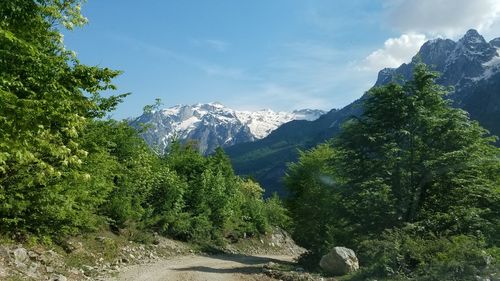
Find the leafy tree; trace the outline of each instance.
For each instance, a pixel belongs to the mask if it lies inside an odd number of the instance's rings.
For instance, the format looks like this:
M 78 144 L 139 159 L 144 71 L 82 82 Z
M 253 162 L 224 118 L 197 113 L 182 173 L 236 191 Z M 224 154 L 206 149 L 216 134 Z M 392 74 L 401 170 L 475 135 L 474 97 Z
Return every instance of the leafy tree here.
M 70 182 L 87 175 L 80 173 L 78 169 L 87 153 L 79 144 L 79 137 L 87 122 L 91 118 L 104 116 L 105 112 L 114 108 L 124 95 L 102 98 L 98 92 L 114 88 L 110 81 L 120 72 L 81 64 L 72 52 L 65 49 L 59 29 L 64 27 L 70 29 L 85 23 L 85 19 L 80 14 L 80 1 L 75 0 L 57 1 L 37 1 L 16 0 L 0 2 L 0 202 L 0 223 L 2 231 L 27 229 L 34 232 L 47 232 L 50 227 L 41 224 L 57 224 L 71 225 L 75 215 L 65 216 L 65 210 L 75 211 L 84 207 L 79 202 L 93 199 L 80 197 L 85 193 L 79 193 L 78 186 L 68 186 L 60 182 Z M 31 222 L 40 218 L 51 218 L 42 220 L 38 225 Z
M 479 231 L 484 235 L 491 237 L 496 234 L 494 228 L 499 200 L 498 185 L 495 179 L 499 166 L 499 150 L 492 145 L 495 139 L 487 136 L 488 132 L 470 119 L 464 111 L 452 108 L 444 97 L 447 91 L 433 81 L 438 75 L 428 70 L 424 64 L 418 64 L 414 73 L 414 79 L 403 85 L 393 84 L 371 90 L 365 103 L 363 115 L 358 119 L 353 119 L 344 126 L 343 130 L 333 144 L 338 154 L 334 162 L 342 187 L 340 191 L 347 216 L 354 225 L 356 235 L 377 235 L 387 228 L 402 226 L 406 223 L 420 223 L 429 231 L 444 235 L 457 234 L 475 234 Z
M 265 215 L 267 222 L 270 226 L 274 226 L 279 227 L 286 230 L 290 230 L 291 220 L 288 211 L 284 205 L 283 201 L 280 198 L 276 192 L 270 198 L 266 199 L 264 209 Z
M 146 221 L 146 225 L 165 235 L 176 237 L 187 237 L 187 227 L 183 226 L 183 222 L 187 220 L 188 215 L 185 211 L 185 206 L 184 195 L 188 187 L 187 183 L 181 180 L 177 174 L 165 166 L 161 166 L 156 169 L 153 183 L 149 194 L 145 201 L 145 205 L 147 209 Z
M 159 169 L 160 161 L 134 129 L 125 122 L 110 121 L 91 121 L 82 135 L 82 145 L 89 153 L 89 159 L 93 159 L 99 156 L 111 158 L 105 164 L 97 162 L 85 163 L 84 167 L 95 168 L 99 167 L 99 170 L 95 170 L 91 173 L 93 180 L 99 180 L 103 183 L 101 187 L 96 189 L 101 191 L 108 190 L 106 194 L 106 203 L 100 207 L 100 212 L 108 218 L 114 227 L 125 227 L 128 221 L 140 221 L 143 217 L 148 206 L 144 205 L 152 187 L 157 181 L 158 174 L 163 175 Z M 100 157 L 97 161 L 105 159 Z
M 166 167 L 177 174 L 180 180 L 186 184 L 185 189 L 182 193 L 182 207 L 177 221 L 171 222 L 171 234 L 175 237 L 186 240 L 196 241 L 205 243 L 210 242 L 218 244 L 223 243 L 223 237 L 237 238 L 266 232 L 269 228 L 271 219 L 275 225 L 285 225 L 288 217 L 276 198 L 267 203 L 262 198 L 263 189 L 256 183 L 249 180 L 244 180 L 235 175 L 229 159 L 222 149 L 217 149 L 215 153 L 207 157 L 201 155 L 194 144 L 182 145 L 174 142 L 168 154 L 164 156 Z
M 328 142 L 300 154 L 298 162 L 290 164 L 285 179 L 285 183 L 290 195 L 286 202 L 293 222 L 292 231 L 292 236 L 297 243 L 310 251 L 301 258 L 301 263 L 310 269 L 317 269 L 318 261 L 325 252 L 338 243 L 341 236 L 347 232 L 348 225 L 341 218 L 340 197 L 338 193 L 338 185 L 335 170 L 332 164 L 336 152 Z
M 382 234 L 389 230 L 400 231 L 407 241 L 425 241 L 424 245 L 429 245 L 435 239 L 467 244 L 467 240 L 456 238 L 461 236 L 474 237 L 484 241 L 483 247 L 498 246 L 498 237 L 500 193 L 500 151 L 493 144 L 495 140 L 476 122 L 470 120 L 466 112 L 452 108 L 445 97 L 448 90 L 434 83 L 437 74 L 428 70 L 424 64 L 418 64 L 415 69 L 413 80 L 401 85 L 395 83 L 372 89 L 366 95 L 363 114 L 346 122 L 341 132 L 331 143 L 320 146 L 302 155 L 298 163 L 291 165 L 286 181 L 291 193 L 289 204 L 292 216 L 296 222 L 294 237 L 314 253 L 317 260 L 331 244 L 349 246 L 361 251 L 362 255 L 364 250 L 360 245 L 386 243 Z M 398 270 L 408 265 L 408 271 L 417 270 L 427 260 L 412 255 L 409 263 L 384 263 L 385 259 L 366 259 L 361 261 L 392 269 L 394 274 L 402 274 Z M 396 258 L 411 251 L 416 243 L 402 244 L 395 241 Z M 428 254 L 438 255 L 440 250 L 436 248 L 427 248 Z M 308 234 L 314 238 L 308 241 Z

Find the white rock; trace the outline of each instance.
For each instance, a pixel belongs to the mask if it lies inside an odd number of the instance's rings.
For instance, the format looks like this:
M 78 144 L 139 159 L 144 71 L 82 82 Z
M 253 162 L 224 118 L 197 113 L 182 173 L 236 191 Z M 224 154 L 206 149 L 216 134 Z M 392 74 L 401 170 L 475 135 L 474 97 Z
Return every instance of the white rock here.
M 24 267 L 26 262 L 29 260 L 29 257 L 26 249 L 21 247 L 19 248 L 18 248 L 13 251 L 14 261 L 15 265 L 19 267 Z
M 331 274 L 340 276 L 353 272 L 359 269 L 359 263 L 354 251 L 348 248 L 342 247 L 334 247 L 330 252 L 322 257 L 320 261 L 320 267 L 325 271 Z

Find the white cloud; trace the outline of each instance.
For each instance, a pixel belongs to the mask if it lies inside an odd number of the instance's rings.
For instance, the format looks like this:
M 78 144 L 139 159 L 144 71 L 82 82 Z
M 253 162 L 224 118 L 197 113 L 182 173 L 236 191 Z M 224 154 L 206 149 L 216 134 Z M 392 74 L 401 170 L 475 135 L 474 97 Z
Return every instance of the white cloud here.
M 468 29 L 473 28 L 477 29 L 480 33 L 488 33 L 492 31 L 492 26 L 500 21 L 500 0 L 394 0 L 386 0 L 387 20 L 390 26 L 403 33 L 421 33 L 433 36 L 442 36 L 455 38 L 464 34 Z
M 359 64 L 359 70 L 378 71 L 386 67 L 397 67 L 403 63 L 408 62 L 418 51 L 421 46 L 426 40 L 441 37 L 456 39 L 464 34 L 468 29 L 475 28 L 489 39 L 500 36 L 499 30 L 500 24 L 500 0 L 386 0 L 385 5 L 388 26 L 403 34 L 399 37 L 386 40 L 383 47 L 372 52 Z
M 359 67 L 361 70 L 372 71 L 378 71 L 387 67 L 397 67 L 406 62 L 409 62 L 412 57 L 416 54 L 422 45 L 428 38 L 423 34 L 408 33 L 410 34 L 404 34 L 397 38 L 391 38 L 385 41 L 384 47 L 373 52 L 365 58 Z

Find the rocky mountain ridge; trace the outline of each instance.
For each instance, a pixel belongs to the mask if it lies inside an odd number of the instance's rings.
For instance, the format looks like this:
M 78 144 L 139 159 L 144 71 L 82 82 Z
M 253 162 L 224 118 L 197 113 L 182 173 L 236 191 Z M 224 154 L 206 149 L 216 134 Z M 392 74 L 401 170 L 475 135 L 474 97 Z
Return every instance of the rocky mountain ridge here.
M 282 124 L 295 120 L 306 120 L 311 121 L 315 120 L 325 112 L 320 110 L 304 109 L 291 112 L 276 112 L 269 109 L 254 111 L 239 111 L 231 109 L 219 103 L 206 103 L 208 104 L 179 105 L 146 113 L 131 121 L 131 125 L 137 128 L 147 126 L 142 135 L 146 141 L 160 152 L 164 152 L 168 148 L 172 141 L 176 139 L 182 142 L 196 141 L 200 152 L 207 154 L 212 152 L 218 147 L 227 147 L 235 144 L 254 141 L 265 137 Z

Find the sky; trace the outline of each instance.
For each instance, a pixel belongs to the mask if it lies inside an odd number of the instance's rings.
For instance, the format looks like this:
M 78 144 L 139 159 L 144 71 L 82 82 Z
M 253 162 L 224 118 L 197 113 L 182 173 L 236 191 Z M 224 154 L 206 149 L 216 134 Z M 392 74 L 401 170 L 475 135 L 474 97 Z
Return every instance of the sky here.
M 67 48 L 75 51 L 82 63 L 124 71 L 114 82 L 118 89 L 115 94 L 132 93 L 110 116 L 119 119 L 141 115 L 144 105 L 153 104 L 156 98 L 161 98 L 164 107 L 185 104 L 217 102 L 238 110 L 255 110 L 267 108 L 280 111 L 308 108 L 328 110 L 343 107 L 358 98 L 375 83 L 378 71 L 385 67 L 396 67 L 410 60 L 425 41 L 438 37 L 458 40 L 469 28 L 475 28 L 488 40 L 500 36 L 500 0 L 257 0 L 140 0 L 90 0 L 82 6 L 82 13 L 90 20 L 86 26 L 64 34 Z

